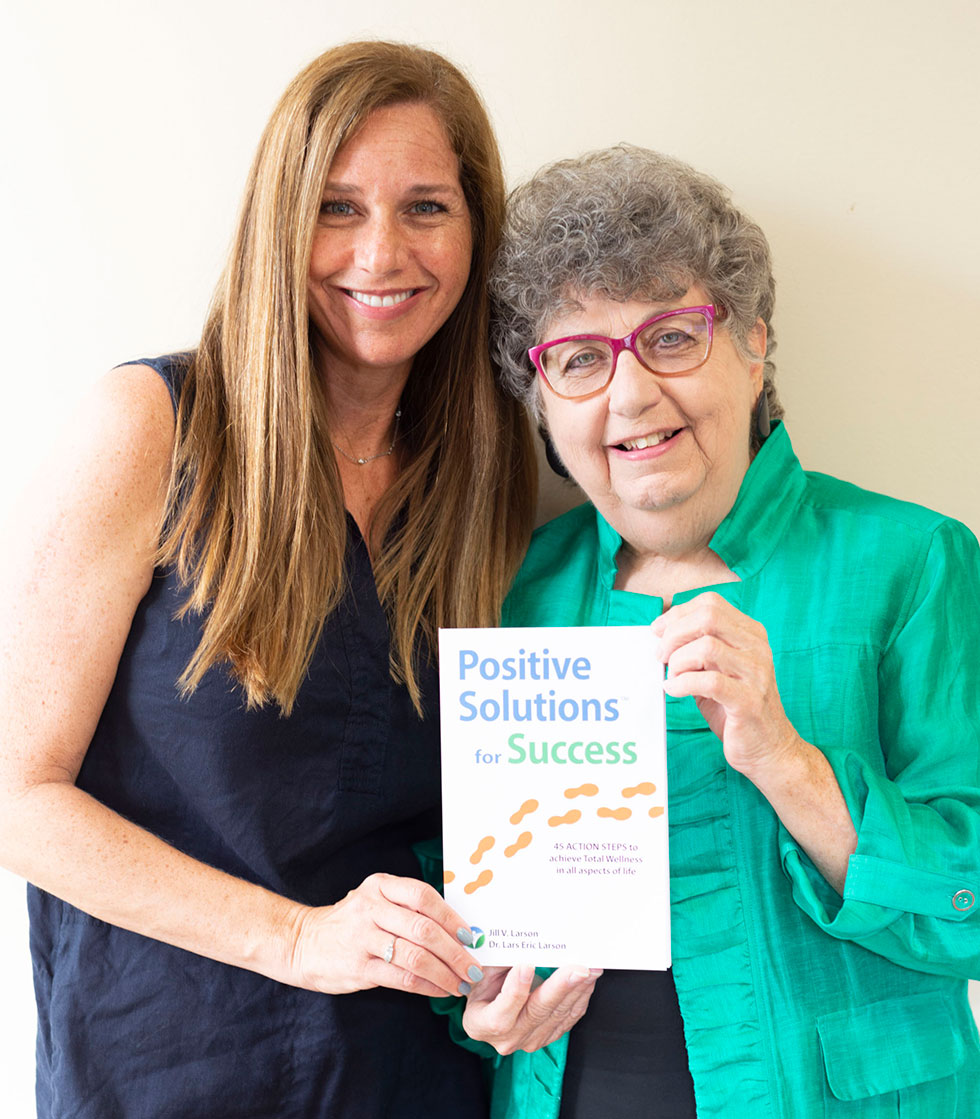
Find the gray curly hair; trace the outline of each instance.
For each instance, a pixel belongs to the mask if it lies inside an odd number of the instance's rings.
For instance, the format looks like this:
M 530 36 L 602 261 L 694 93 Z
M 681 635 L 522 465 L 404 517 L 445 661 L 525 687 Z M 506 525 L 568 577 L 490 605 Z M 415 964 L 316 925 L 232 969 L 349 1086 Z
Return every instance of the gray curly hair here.
M 695 283 L 704 288 L 712 302 L 726 314 L 725 323 L 742 355 L 753 359 L 747 336 L 760 317 L 768 330 L 764 379 L 771 418 L 784 415 L 773 381 L 775 337 L 771 324 L 775 289 L 768 243 L 760 228 L 732 204 L 728 190 L 712 178 L 669 156 L 626 143 L 547 166 L 510 194 L 504 238 L 491 273 L 490 286 L 493 308 L 491 347 L 504 384 L 541 421 L 538 379 L 527 352 L 555 317 L 577 309 L 579 297 L 598 294 L 621 301 L 637 298 L 661 301 L 677 298 Z

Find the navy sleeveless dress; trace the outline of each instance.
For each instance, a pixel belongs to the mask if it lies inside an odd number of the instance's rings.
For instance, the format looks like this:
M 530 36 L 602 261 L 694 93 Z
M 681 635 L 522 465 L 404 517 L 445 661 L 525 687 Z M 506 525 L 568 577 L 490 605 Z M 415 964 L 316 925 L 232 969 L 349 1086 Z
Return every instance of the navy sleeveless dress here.
M 159 569 L 136 612 L 112 689 L 77 782 L 106 805 L 199 860 L 309 905 L 334 903 L 374 871 L 420 877 L 411 845 L 439 832 L 438 696 L 434 669 L 422 672 L 427 718 L 418 720 L 405 690 L 388 675 L 388 623 L 377 598 L 368 554 L 353 519 L 348 517 L 348 593 L 327 624 L 291 717 L 284 719 L 274 705 L 250 712 L 229 673 L 212 669 L 190 699 L 180 700 L 174 684 L 200 639 L 198 620 L 173 621 L 182 596 L 173 574 Z M 335 997 L 297 989 L 109 925 L 30 886 L 31 945 L 38 1010 L 38 1119 L 326 1119 L 330 1117 L 476 1117 L 487 1114 L 480 1061 L 451 1042 L 444 1019 L 434 1016 L 425 998 L 383 988 Z M 151 363 L 174 389 L 182 368 L 175 358 Z

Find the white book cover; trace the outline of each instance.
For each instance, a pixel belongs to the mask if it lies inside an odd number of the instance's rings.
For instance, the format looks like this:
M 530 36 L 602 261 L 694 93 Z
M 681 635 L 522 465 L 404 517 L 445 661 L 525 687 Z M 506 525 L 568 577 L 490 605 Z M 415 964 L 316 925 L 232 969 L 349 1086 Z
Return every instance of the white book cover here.
M 442 629 L 439 638 L 445 898 L 474 929 L 479 960 L 489 965 L 560 965 L 653 970 L 670 967 L 669 881 L 663 665 L 655 658 L 653 632 L 646 626 Z

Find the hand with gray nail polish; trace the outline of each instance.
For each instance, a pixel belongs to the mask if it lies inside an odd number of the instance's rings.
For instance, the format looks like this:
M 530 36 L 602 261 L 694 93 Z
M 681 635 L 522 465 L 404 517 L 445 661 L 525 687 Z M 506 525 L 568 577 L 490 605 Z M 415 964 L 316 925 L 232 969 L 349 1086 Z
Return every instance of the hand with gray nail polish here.
M 468 995 L 485 976 L 469 950 L 473 934 L 435 889 L 419 880 L 378 873 L 371 876 L 334 906 L 301 909 L 292 926 L 290 956 L 296 974 L 289 980 L 296 985 L 329 993 L 343 993 L 380 986 L 436 997 L 446 995 Z

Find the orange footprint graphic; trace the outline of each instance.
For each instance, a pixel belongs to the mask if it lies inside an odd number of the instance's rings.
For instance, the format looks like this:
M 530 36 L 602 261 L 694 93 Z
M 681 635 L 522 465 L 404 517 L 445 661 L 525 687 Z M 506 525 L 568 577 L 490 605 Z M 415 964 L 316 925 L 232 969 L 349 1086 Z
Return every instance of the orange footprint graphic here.
M 472 894 L 478 889 L 490 883 L 493 878 L 493 872 L 488 869 L 484 869 L 474 881 L 467 883 L 464 887 L 464 892 L 468 895 Z
M 612 818 L 621 821 L 629 819 L 632 813 L 629 808 L 623 807 L 616 809 L 612 809 L 605 807 L 600 807 L 597 811 L 597 816 L 605 818 Z
M 528 846 L 531 842 L 533 837 L 531 832 L 525 830 L 517 839 L 514 843 L 506 847 L 504 852 L 506 857 L 510 858 L 522 849 Z
M 581 817 L 581 811 L 574 809 L 568 812 L 563 816 L 551 816 L 548 821 L 549 826 L 554 827 L 564 824 L 572 824 L 578 821 Z
M 654 818 L 661 816 L 663 814 L 664 810 L 663 806 L 657 806 L 650 808 L 648 815 Z
M 455 873 L 451 871 L 445 871 L 443 875 L 443 881 L 445 885 L 454 881 L 456 877 Z
M 636 795 L 649 795 L 656 791 L 656 786 L 650 782 L 643 782 L 635 786 L 622 789 L 622 796 L 625 798 L 630 798 Z
M 476 849 L 471 855 L 469 861 L 475 865 L 480 862 L 484 854 L 492 848 L 495 844 L 495 840 L 493 836 L 485 836 L 479 843 Z
M 537 810 L 539 806 L 539 802 L 534 799 L 527 799 L 521 806 L 510 818 L 510 824 L 517 825 L 521 823 L 524 817 Z
M 586 783 L 579 786 L 566 789 L 564 793 L 565 797 L 571 799 L 579 795 L 586 796 L 595 796 L 598 792 L 598 786 L 592 783 Z

